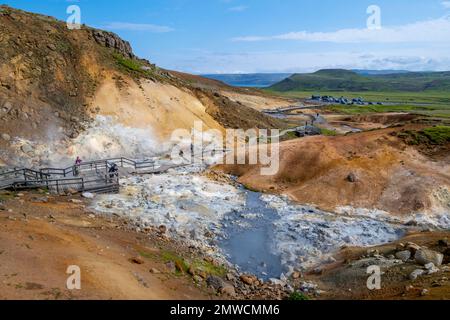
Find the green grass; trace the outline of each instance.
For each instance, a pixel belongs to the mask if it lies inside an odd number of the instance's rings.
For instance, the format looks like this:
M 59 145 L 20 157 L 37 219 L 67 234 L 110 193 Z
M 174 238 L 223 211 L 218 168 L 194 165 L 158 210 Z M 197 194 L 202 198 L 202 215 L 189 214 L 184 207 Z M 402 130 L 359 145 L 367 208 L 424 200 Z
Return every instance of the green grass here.
M 435 127 L 427 128 L 423 130 L 423 133 L 432 143 L 437 144 L 443 144 L 447 142 L 450 142 L 450 127 L 448 126 L 437 126 Z
M 13 199 L 15 196 L 15 194 L 10 192 L 4 192 L 0 193 L 0 201 L 7 201 Z
M 382 105 L 330 105 L 327 109 L 333 112 L 352 115 L 357 114 L 377 113 L 400 112 L 405 112 L 418 114 L 440 118 L 450 118 L 450 93 L 441 91 L 433 91 L 409 93 L 410 92 L 340 92 L 326 91 L 322 92 L 310 91 L 294 91 L 282 93 L 266 90 L 270 94 L 289 98 L 302 99 L 310 98 L 313 95 L 325 95 L 338 97 L 343 96 L 350 98 L 362 97 L 366 101 L 385 103 Z
M 173 262 L 177 264 L 182 267 L 184 273 L 186 273 L 192 265 L 195 270 L 202 271 L 209 275 L 213 275 L 221 277 L 225 276 L 228 270 L 223 266 L 214 264 L 210 262 L 206 261 L 202 259 L 196 259 L 189 261 L 172 251 L 166 250 L 161 250 L 158 254 L 141 251 L 138 253 L 143 257 L 149 259 L 156 259 L 160 260 L 164 263 Z M 181 274 L 178 270 L 176 274 Z
M 120 54 L 116 53 L 113 54 L 113 55 L 119 65 L 125 68 L 130 71 L 140 72 L 144 72 L 144 70 L 142 68 L 143 65 L 138 61 L 133 59 L 126 58 Z
M 336 136 L 337 134 L 337 132 L 336 131 L 323 128 L 321 128 L 321 134 L 325 136 Z
M 430 127 L 425 129 L 421 131 L 414 131 L 410 130 L 401 132 L 396 135 L 403 139 L 407 144 L 412 145 L 442 145 L 446 143 L 446 142 L 450 142 L 450 126 L 436 126 L 434 127 Z
M 309 98 L 313 95 L 319 95 L 324 96 L 326 95 L 338 97 L 343 96 L 349 98 L 354 98 L 361 97 L 367 101 L 388 103 L 401 104 L 420 104 L 441 105 L 450 106 L 450 92 L 446 91 L 407 92 L 394 92 L 388 91 L 378 92 L 338 91 L 317 91 L 313 90 L 307 91 L 299 91 L 279 92 L 269 89 L 265 89 L 266 92 L 274 95 L 292 98 L 300 98 L 302 99 Z
M 309 297 L 302 293 L 297 291 L 294 291 L 288 298 L 288 300 L 293 301 L 305 301 L 310 300 Z
M 356 114 L 379 113 L 402 112 L 411 113 L 443 118 L 450 118 L 450 107 L 446 108 L 439 106 L 429 106 L 407 105 L 371 105 L 367 106 L 353 105 L 345 106 L 347 105 L 329 105 L 326 109 L 332 112 L 352 115 Z
M 301 91 L 331 91 L 342 92 L 346 91 L 379 92 L 391 91 L 400 92 L 423 92 L 433 90 L 450 91 L 450 72 L 432 72 L 408 73 L 385 75 L 363 75 L 347 70 L 335 69 L 333 70 L 320 70 L 314 73 L 306 74 L 295 74 L 288 78 L 270 87 L 270 89 L 283 92 L 294 91 L 292 90 Z
M 195 270 L 200 270 L 206 272 L 207 274 L 216 276 L 220 277 L 224 277 L 227 273 L 227 269 L 223 266 L 218 266 L 213 264 L 213 263 L 202 260 L 196 260 L 191 263 Z

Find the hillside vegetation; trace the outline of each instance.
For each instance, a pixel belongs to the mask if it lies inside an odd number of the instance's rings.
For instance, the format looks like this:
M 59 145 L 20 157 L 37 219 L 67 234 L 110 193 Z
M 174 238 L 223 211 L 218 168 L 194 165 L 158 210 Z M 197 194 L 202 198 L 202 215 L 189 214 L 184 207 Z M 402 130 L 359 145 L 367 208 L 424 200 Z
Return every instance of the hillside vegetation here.
M 365 92 L 369 91 L 376 92 L 382 92 L 386 91 L 397 92 L 445 91 L 450 91 L 450 72 L 415 72 L 391 74 L 371 75 L 362 75 L 352 71 L 337 69 L 332 69 L 328 70 L 320 70 L 314 73 L 308 74 L 295 74 L 288 78 L 270 87 L 269 90 L 282 92 L 295 91 L 336 91 Z

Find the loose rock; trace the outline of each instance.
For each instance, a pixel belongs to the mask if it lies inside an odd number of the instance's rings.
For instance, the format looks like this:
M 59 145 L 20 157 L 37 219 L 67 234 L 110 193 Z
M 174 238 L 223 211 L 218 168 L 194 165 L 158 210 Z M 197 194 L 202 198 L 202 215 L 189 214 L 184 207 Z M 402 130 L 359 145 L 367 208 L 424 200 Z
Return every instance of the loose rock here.
M 395 255 L 396 258 L 405 262 L 411 258 L 411 252 L 409 250 L 406 250 L 398 252 Z
M 130 261 L 131 263 L 138 264 L 140 265 L 145 263 L 145 262 L 141 257 L 137 256 L 130 259 Z
M 83 194 L 82 192 L 82 197 L 89 199 L 93 199 L 95 196 L 93 193 L 85 192 Z
M 159 270 L 155 268 L 151 268 L 149 271 L 150 273 L 155 274 L 159 274 L 162 272 L 160 271 Z
M 438 266 L 442 265 L 443 259 L 444 258 L 443 254 L 427 249 L 421 249 L 416 252 L 414 257 L 417 263 L 424 265 L 431 263 L 432 263 L 436 266 Z
M 208 277 L 206 281 L 208 286 L 210 286 L 216 290 L 220 290 L 225 285 L 223 280 L 221 278 L 212 275 Z
M 12 140 L 11 139 L 10 135 L 9 135 L 5 133 L 4 132 L 1 136 L 3 140 L 8 141 Z
M 410 274 L 409 279 L 411 280 L 415 280 L 420 276 L 424 274 L 424 270 L 420 269 L 417 269 L 415 270 Z
M 252 285 L 253 284 L 255 280 L 254 277 L 253 277 L 249 275 L 241 275 L 240 278 L 240 280 L 244 283 L 248 285 Z

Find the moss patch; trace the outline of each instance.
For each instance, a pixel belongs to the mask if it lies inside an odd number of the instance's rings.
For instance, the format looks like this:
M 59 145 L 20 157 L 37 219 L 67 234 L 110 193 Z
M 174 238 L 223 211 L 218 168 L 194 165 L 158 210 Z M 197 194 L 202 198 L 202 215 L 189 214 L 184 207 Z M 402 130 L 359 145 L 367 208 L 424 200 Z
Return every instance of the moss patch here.
M 309 297 L 302 293 L 297 291 L 295 291 L 289 296 L 288 300 L 293 301 L 305 301 L 310 300 Z
M 450 126 L 436 126 L 434 127 L 427 128 L 421 131 L 412 131 L 410 130 L 397 133 L 397 136 L 405 141 L 408 145 L 442 145 L 450 141 Z
M 337 134 L 337 132 L 336 131 L 322 128 L 321 130 L 321 134 L 325 136 L 336 136 Z

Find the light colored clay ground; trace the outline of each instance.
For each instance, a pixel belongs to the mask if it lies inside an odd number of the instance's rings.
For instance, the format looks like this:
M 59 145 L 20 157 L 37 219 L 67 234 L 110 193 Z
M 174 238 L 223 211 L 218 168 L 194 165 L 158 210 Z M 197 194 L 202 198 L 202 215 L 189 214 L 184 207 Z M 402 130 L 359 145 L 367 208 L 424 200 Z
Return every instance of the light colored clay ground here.
M 124 79 L 125 83 L 120 89 L 117 85 L 116 81 L 111 78 L 106 78 L 97 91 L 91 105 L 94 108 L 99 107 L 99 115 L 111 116 L 115 117 L 117 121 L 125 126 L 136 128 L 150 128 L 161 139 L 167 140 L 175 129 L 186 129 L 190 131 L 195 121 L 202 121 L 205 130 L 212 129 L 217 129 L 223 131 L 223 127 L 206 112 L 206 106 L 189 91 L 180 89 L 170 84 L 158 83 L 147 80 L 142 80 L 142 85 L 138 87 L 137 83 L 130 79 Z
M 240 102 L 244 105 L 260 111 L 267 109 L 275 109 L 285 107 L 292 106 L 295 102 L 286 99 L 274 97 L 270 97 L 265 95 L 260 95 L 246 94 L 238 92 L 235 92 L 227 90 L 222 90 L 220 93 L 232 100 Z

